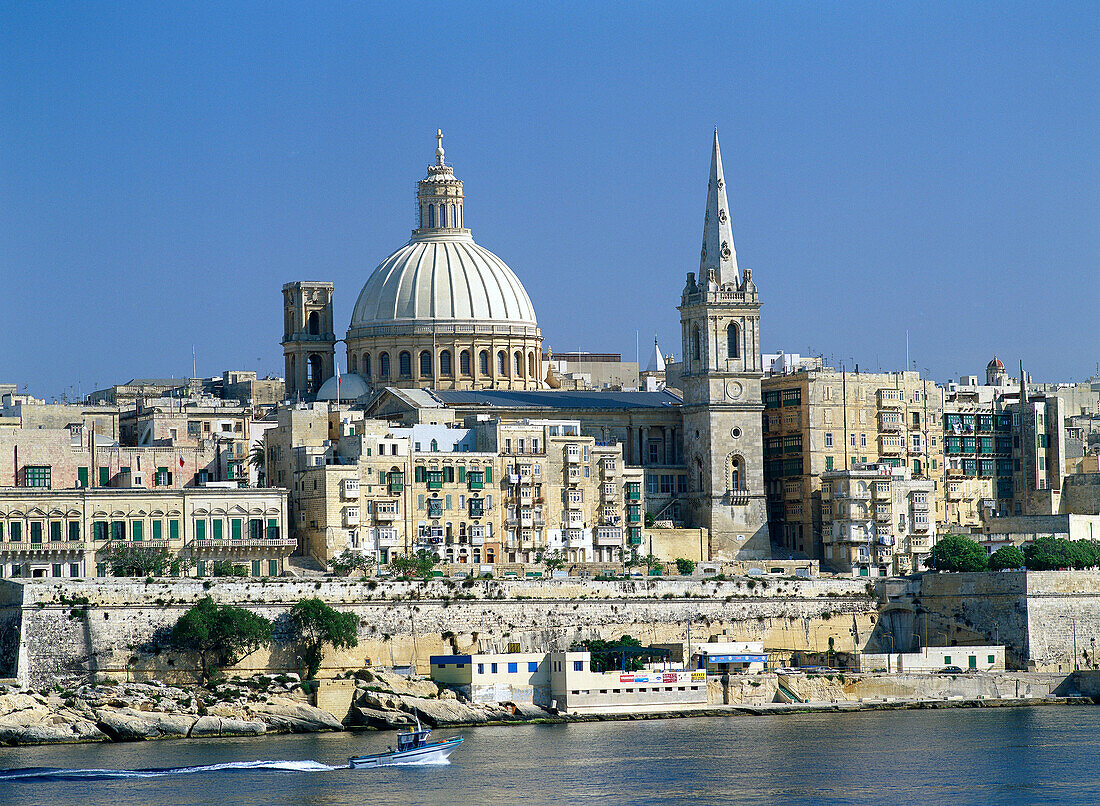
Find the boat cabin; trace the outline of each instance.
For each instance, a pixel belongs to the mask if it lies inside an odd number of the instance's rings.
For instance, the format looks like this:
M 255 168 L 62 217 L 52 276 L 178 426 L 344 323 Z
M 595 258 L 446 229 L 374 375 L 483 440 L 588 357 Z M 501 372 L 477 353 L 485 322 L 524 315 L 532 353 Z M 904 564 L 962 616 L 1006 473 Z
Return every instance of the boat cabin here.
M 397 752 L 412 750 L 424 746 L 427 742 L 431 732 L 430 730 L 425 729 L 403 733 L 399 733 L 397 739 Z

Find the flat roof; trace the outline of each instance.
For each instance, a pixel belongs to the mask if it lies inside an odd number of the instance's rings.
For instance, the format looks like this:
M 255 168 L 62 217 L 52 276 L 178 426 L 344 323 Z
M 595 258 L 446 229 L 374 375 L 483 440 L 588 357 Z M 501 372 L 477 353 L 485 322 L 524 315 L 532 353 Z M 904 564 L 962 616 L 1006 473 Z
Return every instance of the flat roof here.
M 432 390 L 431 394 L 442 403 L 448 406 L 479 406 L 489 408 L 521 408 L 556 410 L 618 410 L 648 408 L 668 408 L 681 406 L 684 400 L 667 390 L 651 392 L 600 391 L 522 390 Z

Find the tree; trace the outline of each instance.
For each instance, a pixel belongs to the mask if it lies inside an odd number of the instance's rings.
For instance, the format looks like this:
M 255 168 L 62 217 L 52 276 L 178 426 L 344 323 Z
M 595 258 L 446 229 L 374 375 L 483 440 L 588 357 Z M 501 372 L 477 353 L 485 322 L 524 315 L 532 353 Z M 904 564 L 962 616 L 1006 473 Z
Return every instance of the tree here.
M 196 654 L 199 660 L 202 680 L 207 683 L 219 669 L 236 664 L 245 657 L 270 642 L 273 626 L 271 621 L 246 609 L 232 606 L 219 606 L 208 596 L 200 600 L 180 617 L 171 633 L 170 644 L 179 650 Z
M 406 579 L 417 577 L 425 579 L 429 578 L 433 570 L 440 560 L 439 556 L 425 549 L 419 549 L 415 554 L 395 557 L 387 564 L 391 573 Z
M 647 652 L 639 640 L 629 635 L 623 635 L 616 639 L 611 640 L 595 639 L 587 639 L 575 643 L 570 647 L 570 651 L 587 651 L 591 653 L 591 667 L 593 671 L 603 672 L 615 670 L 629 672 L 643 668 L 645 661 L 657 655 L 664 657 L 663 653 L 656 651 Z
M 337 611 L 318 598 L 301 599 L 291 610 L 290 615 L 294 639 L 303 646 L 302 656 L 305 663 L 307 678 L 312 679 L 319 671 L 324 653 L 324 646 L 329 645 L 336 649 L 357 647 L 357 637 L 358 619 L 354 614 Z
M 111 575 L 117 577 L 162 575 L 169 573 L 176 575 L 187 572 L 189 564 L 186 560 L 177 557 L 167 549 L 146 547 L 137 542 L 111 541 L 97 554 L 97 561 L 106 565 Z
M 989 557 L 988 562 L 989 569 L 995 571 L 1020 569 L 1024 567 L 1026 562 L 1024 553 L 1017 546 L 1003 546 L 996 551 Z
M 217 560 L 212 563 L 211 575 L 215 577 L 245 577 L 249 575 L 249 570 L 245 565 L 223 560 Z
M 365 575 L 375 564 L 375 558 L 367 554 L 349 549 L 345 550 L 331 560 L 332 570 L 339 574 L 348 575 L 355 571 L 359 571 Z
M 1023 552 L 1026 562 L 1026 567 L 1030 570 L 1054 570 L 1071 568 L 1080 569 L 1097 566 L 1100 562 L 1100 547 L 1096 542 L 1087 540 L 1071 541 L 1065 538 L 1055 538 L 1047 535 L 1036 540 L 1024 547 Z
M 248 463 L 257 470 L 258 486 L 264 486 L 266 473 L 266 456 L 265 437 L 261 437 L 261 439 L 254 443 L 250 449 Z
M 658 568 L 663 568 L 664 564 L 656 555 L 648 554 L 639 558 L 638 563 L 647 567 L 647 573 L 652 574 L 653 571 Z
M 696 564 L 693 560 L 685 558 L 677 558 L 675 562 L 677 569 L 677 573 L 682 576 L 690 575 L 695 571 Z
M 929 567 L 939 571 L 966 571 L 970 572 L 987 570 L 988 558 L 984 549 L 976 542 L 966 537 L 959 535 L 945 535 L 935 544 L 926 563 Z
M 562 569 L 566 563 L 566 557 L 565 552 L 561 549 L 539 551 L 536 557 L 536 561 L 540 563 L 552 574 L 554 571 Z

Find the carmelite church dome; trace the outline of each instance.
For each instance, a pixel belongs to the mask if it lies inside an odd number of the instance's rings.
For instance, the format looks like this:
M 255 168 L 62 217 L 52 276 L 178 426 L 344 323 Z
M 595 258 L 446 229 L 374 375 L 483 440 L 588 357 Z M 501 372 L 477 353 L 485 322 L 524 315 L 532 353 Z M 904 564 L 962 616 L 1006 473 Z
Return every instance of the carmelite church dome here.
M 371 388 L 390 385 L 450 389 L 533 389 L 542 388 L 542 340 L 532 303 L 518 277 L 498 256 L 478 245 L 465 225 L 463 183 L 455 178 L 452 167 L 445 164 L 441 132 L 437 132 L 436 163 L 428 167 L 428 176 L 418 183 L 417 226 L 408 242 L 385 259 L 368 278 L 356 302 L 346 340 L 349 372 L 358 374 Z

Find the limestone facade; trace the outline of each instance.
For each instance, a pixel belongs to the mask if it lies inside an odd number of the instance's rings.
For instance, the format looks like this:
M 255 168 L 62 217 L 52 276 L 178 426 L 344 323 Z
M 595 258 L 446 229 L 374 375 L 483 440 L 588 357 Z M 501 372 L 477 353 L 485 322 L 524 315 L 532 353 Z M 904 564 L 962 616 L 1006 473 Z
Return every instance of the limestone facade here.
M 4 577 L 77 577 L 106 576 L 110 573 L 100 554 L 106 547 L 118 543 L 151 550 L 163 549 L 184 562 L 183 575 L 209 576 L 217 560 L 242 565 L 251 576 L 278 576 L 283 572 L 285 558 L 294 550 L 297 542 L 287 537 L 287 494 L 285 490 L 192 489 L 165 489 L 155 490 L 94 488 L 45 490 L 0 488 L 0 571 Z
M 936 521 L 933 480 L 913 478 L 909 468 L 859 463 L 847 469 L 826 472 L 822 475 L 821 498 L 822 526 L 825 562 L 837 570 L 859 576 L 883 576 L 904 575 L 924 570 L 924 562 L 936 541 Z

